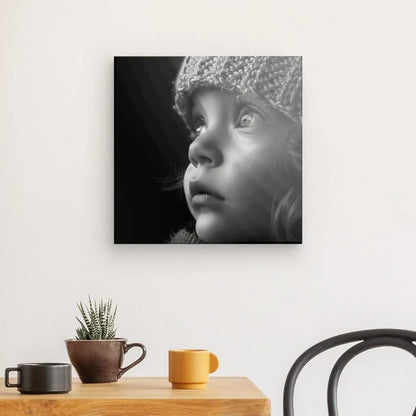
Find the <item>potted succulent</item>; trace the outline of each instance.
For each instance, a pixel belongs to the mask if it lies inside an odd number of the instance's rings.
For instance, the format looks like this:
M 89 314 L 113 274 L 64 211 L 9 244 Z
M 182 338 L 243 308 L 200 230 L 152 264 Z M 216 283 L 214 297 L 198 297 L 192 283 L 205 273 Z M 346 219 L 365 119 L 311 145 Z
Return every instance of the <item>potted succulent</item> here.
M 98 383 L 115 382 L 127 371 L 142 361 L 146 355 L 146 350 L 145 346 L 139 343 L 127 344 L 126 338 L 116 338 L 115 320 L 117 307 L 113 308 L 112 300 L 102 301 L 92 301 L 89 296 L 88 303 L 84 304 L 81 302 L 77 305 L 82 318 L 75 317 L 80 325 L 76 330 L 76 338 L 65 340 L 69 357 L 80 378 L 83 383 Z M 137 347 L 141 348 L 142 352 L 141 356 L 135 361 L 123 369 L 122 366 L 124 355 L 131 347 Z

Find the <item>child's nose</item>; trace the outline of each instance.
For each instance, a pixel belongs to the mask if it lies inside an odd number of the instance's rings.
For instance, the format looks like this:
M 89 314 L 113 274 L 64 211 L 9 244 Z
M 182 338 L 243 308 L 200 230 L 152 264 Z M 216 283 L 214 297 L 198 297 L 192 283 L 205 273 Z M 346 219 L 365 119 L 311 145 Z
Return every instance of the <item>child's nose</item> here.
M 192 165 L 196 167 L 199 165 L 206 165 L 211 167 L 215 167 L 222 162 L 222 153 L 216 139 L 211 132 L 207 131 L 198 137 L 190 144 L 188 154 L 189 159 Z

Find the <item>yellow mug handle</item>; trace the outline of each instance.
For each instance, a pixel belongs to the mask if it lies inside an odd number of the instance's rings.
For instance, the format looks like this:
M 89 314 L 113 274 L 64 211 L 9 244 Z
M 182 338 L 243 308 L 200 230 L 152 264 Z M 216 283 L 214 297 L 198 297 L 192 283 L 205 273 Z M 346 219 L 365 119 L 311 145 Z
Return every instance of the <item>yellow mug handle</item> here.
M 218 369 L 219 365 L 219 361 L 216 355 L 212 353 L 210 353 L 210 357 L 209 372 L 212 373 L 214 372 Z

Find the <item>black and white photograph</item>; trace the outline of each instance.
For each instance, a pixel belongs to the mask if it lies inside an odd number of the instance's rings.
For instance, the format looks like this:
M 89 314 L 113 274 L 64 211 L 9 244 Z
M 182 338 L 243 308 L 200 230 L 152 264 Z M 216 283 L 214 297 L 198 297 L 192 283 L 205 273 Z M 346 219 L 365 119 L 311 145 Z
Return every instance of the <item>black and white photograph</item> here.
M 118 244 L 156 243 L 191 244 L 242 243 L 302 243 L 302 56 L 221 56 L 145 57 L 114 57 L 114 242 Z

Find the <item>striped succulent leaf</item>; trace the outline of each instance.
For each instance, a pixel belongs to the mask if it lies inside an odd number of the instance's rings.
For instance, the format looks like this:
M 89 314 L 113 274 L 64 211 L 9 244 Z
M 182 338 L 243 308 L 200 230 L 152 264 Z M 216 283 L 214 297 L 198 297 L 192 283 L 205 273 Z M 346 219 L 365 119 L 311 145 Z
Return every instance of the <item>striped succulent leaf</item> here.
M 103 300 L 93 302 L 89 295 L 87 304 L 78 303 L 77 305 L 82 319 L 75 317 L 81 326 L 76 329 L 76 339 L 90 340 L 111 339 L 115 337 L 116 333 L 116 329 L 114 328 L 116 312 L 118 311 L 116 306 L 113 312 L 112 307 L 112 300 L 108 299 L 105 303 Z

